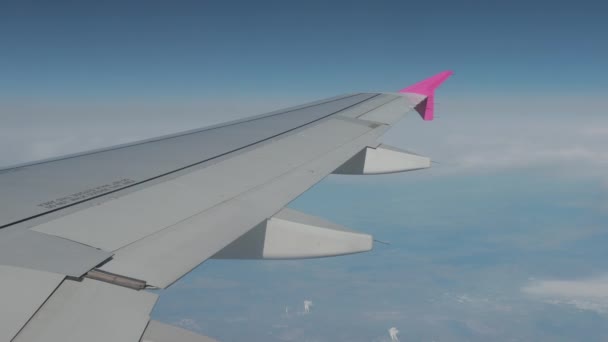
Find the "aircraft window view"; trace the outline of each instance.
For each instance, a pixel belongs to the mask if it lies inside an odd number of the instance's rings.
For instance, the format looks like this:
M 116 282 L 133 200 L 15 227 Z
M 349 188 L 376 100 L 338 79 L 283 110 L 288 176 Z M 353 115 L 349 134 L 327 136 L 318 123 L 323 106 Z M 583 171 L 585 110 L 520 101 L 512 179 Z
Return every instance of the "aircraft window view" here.
M 350 342 L 459 341 L 608 341 L 608 88 L 608 4 L 598 1 L 195 1 L 58 1 L 0 1 L 0 342 L 79 342 L 346 341 Z

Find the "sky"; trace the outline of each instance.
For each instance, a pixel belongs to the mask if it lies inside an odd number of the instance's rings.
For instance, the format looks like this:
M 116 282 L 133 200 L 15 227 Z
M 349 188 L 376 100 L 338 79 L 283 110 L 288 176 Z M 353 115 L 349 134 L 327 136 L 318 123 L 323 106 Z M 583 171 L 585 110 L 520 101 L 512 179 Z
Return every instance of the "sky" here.
M 607 5 L 599 1 L 438 1 L 427 2 L 395 1 L 54 1 L 0 1 L 0 165 L 9 165 L 201 127 L 348 92 L 365 91 L 394 91 L 448 68 L 456 73 L 437 92 L 436 121 L 424 122 L 412 114 L 386 134 L 382 141 L 429 156 L 438 163 L 428 170 L 381 176 L 331 176 L 290 204 L 291 207 L 373 235 L 390 245 L 378 244 L 372 252 L 336 258 L 293 261 L 208 261 L 162 294 L 152 317 L 226 341 L 390 341 L 389 328 L 396 327 L 400 341 L 604 341 L 608 339 L 608 172 L 608 113 L 605 102 L 608 85 Z M 313 302 L 304 314 L 304 301 Z

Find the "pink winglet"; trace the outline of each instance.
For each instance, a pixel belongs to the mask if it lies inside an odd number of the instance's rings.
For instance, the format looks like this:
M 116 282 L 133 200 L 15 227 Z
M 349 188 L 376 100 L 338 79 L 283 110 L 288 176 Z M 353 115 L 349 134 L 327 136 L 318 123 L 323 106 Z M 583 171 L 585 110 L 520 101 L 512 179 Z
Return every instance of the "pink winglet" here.
M 453 74 L 453 71 L 445 71 L 401 90 L 398 93 L 411 93 L 428 96 L 427 98 L 418 104 L 415 108 L 416 110 L 424 120 L 433 120 L 434 114 L 434 92 L 437 87 Z

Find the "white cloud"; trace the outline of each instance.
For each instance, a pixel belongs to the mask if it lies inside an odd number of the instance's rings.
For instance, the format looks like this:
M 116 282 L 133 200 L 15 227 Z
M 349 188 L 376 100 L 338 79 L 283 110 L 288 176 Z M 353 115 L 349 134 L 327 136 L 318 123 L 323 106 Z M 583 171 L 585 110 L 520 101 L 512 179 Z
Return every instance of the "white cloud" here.
M 388 329 L 389 335 L 391 339 L 392 342 L 399 342 L 398 333 L 399 335 L 399 330 L 395 327 L 390 327 L 392 328 Z
M 598 96 L 592 97 L 584 96 L 572 97 L 525 95 L 525 96 L 476 98 L 446 98 L 440 110 L 442 116 L 434 122 L 429 123 L 410 117 L 386 134 L 385 141 L 429 156 L 441 164 L 434 166 L 436 173 L 469 172 L 483 172 L 519 168 L 550 167 L 554 172 L 573 173 L 583 176 L 592 174 L 597 176 L 601 173 L 593 170 L 608 167 L 608 117 L 603 100 Z
M 513 311 L 513 307 L 510 304 L 510 298 L 498 295 L 486 296 L 463 293 L 444 293 L 443 297 L 451 302 L 455 302 L 460 307 L 466 307 L 467 310 L 472 310 L 480 312 L 497 312 L 508 313 Z
M 303 304 L 304 308 L 304 314 L 308 314 L 310 313 L 310 309 L 313 305 L 313 302 L 309 300 L 304 300 Z
M 199 331 L 201 330 L 201 326 L 199 325 L 195 319 L 189 318 L 182 318 L 173 323 L 173 325 L 178 326 L 184 328 L 188 330 Z
M 571 305 L 581 310 L 588 310 L 603 314 L 608 314 L 608 276 L 578 280 L 549 280 L 535 281 L 522 288 L 523 292 L 551 304 L 562 305 Z

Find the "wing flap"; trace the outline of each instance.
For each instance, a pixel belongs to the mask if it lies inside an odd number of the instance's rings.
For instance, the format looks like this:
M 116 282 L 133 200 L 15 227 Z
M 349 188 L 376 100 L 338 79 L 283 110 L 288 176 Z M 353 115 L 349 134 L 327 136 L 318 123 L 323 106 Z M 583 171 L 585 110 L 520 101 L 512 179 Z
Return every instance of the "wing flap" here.
M 0 341 L 11 341 L 13 337 L 17 334 L 43 304 L 64 279 L 63 275 L 47 272 L 33 270 L 10 266 L 0 265 L 0 279 L 2 280 L 0 284 Z
M 130 342 L 139 341 L 149 320 L 149 314 L 157 299 L 157 295 L 146 291 L 138 291 L 86 278 L 81 281 L 65 280 L 12 341 L 17 342 L 70 341 L 105 342 Z
M 26 229 L 4 232 L 0 239 L 0 265 L 8 265 L 61 274 L 73 277 L 79 277 L 111 257 L 113 254 L 59 237 L 45 234 Z

